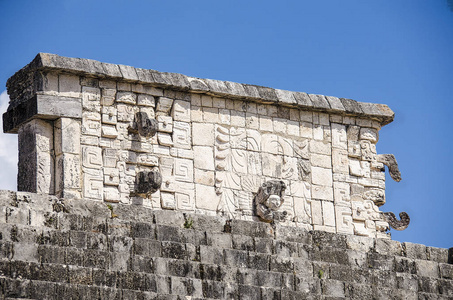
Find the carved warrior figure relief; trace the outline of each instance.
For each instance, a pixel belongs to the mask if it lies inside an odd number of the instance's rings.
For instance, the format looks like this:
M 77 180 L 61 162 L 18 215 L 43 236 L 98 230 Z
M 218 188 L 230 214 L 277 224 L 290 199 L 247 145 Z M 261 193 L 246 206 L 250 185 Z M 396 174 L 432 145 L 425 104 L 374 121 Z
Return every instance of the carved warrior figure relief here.
M 50 193 L 62 197 L 83 198 L 142 205 L 158 209 L 170 209 L 271 223 L 281 222 L 286 226 L 298 226 L 308 229 L 386 238 L 389 226 L 398 230 L 406 229 L 410 220 L 406 213 L 400 213 L 400 221 L 391 213 L 383 213 L 379 209 L 385 202 L 385 165 L 394 181 L 400 181 L 401 177 L 395 157 L 390 154 L 376 154 L 380 128 L 393 120 L 393 113 L 386 105 L 358 102 L 348 99 L 294 92 L 223 81 L 209 80 L 118 65 L 110 65 L 88 60 L 76 60 L 48 54 L 39 54 L 36 60 L 8 80 L 10 106 L 4 116 L 4 131 L 19 134 L 19 190 Z M 87 66 L 98 66 L 97 71 L 85 70 Z
M 215 152 L 216 172 L 216 193 L 221 196 L 217 211 L 226 216 L 233 218 L 238 217 L 238 214 L 251 215 L 254 209 L 259 217 L 267 222 L 285 220 L 284 216 L 276 212 L 284 202 L 286 184 L 282 181 L 272 180 L 264 183 L 266 177 L 296 181 L 303 180 L 310 172 L 309 159 L 303 159 L 308 157 L 308 143 L 305 139 L 294 143 L 291 139 L 268 133 L 262 134 L 255 130 L 234 127 L 216 126 Z M 303 195 L 299 200 L 305 202 L 306 200 Z M 295 215 L 293 213 L 285 212 L 285 214 Z M 280 202 L 277 206 L 275 201 Z M 255 208 L 253 204 L 255 199 Z

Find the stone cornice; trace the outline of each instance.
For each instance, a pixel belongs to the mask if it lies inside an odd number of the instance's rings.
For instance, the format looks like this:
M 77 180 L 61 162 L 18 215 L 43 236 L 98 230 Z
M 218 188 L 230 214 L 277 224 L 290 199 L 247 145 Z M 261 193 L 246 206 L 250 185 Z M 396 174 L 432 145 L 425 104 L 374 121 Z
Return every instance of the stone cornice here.
M 176 73 L 160 72 L 154 70 L 142 69 L 124 65 L 110 64 L 88 59 L 62 57 L 54 54 L 39 53 L 32 62 L 20 70 L 8 80 L 7 86 L 11 99 L 10 108 L 14 108 L 17 104 L 9 90 L 16 90 L 18 86 L 23 85 L 24 78 L 36 71 L 62 72 L 79 75 L 154 86 L 169 89 L 197 93 L 203 93 L 216 96 L 285 106 L 316 111 L 321 111 L 343 115 L 355 116 L 377 120 L 383 125 L 390 123 L 394 118 L 394 113 L 387 105 L 361 102 L 349 99 L 282 90 L 259 86 L 218 80 L 196 78 Z

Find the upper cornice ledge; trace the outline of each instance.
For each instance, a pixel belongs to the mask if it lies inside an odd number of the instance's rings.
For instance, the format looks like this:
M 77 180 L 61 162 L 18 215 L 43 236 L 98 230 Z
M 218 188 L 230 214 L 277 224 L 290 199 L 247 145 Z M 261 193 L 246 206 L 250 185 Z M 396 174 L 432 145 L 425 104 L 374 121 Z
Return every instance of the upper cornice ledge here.
M 149 69 L 134 68 L 130 66 L 105 63 L 89 59 L 63 57 L 54 54 L 44 53 L 39 53 L 32 62 L 14 74 L 7 82 L 8 90 L 16 85 L 26 73 L 38 71 L 54 71 L 115 80 L 148 85 L 187 92 L 211 94 L 215 96 L 246 100 L 270 104 L 274 104 L 317 111 L 322 111 L 344 115 L 356 116 L 378 120 L 383 125 L 393 122 L 394 113 L 386 104 L 379 104 L 360 102 L 351 99 L 289 91 L 247 84 L 243 84 L 227 81 L 196 78 L 176 73 L 162 72 Z

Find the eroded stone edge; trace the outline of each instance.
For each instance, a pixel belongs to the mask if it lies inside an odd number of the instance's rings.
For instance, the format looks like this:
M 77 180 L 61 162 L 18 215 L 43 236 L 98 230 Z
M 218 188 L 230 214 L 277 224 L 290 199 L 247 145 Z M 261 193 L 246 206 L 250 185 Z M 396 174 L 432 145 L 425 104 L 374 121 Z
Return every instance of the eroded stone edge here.
M 14 74 L 7 82 L 7 87 L 12 86 L 26 73 L 38 71 L 60 71 L 73 74 L 97 77 L 151 85 L 189 92 L 210 94 L 216 96 L 233 98 L 266 103 L 335 113 L 343 115 L 361 116 L 376 119 L 385 125 L 393 121 L 394 113 L 386 104 L 379 104 L 360 102 L 354 100 L 329 96 L 309 94 L 315 100 L 310 103 L 300 103 L 300 92 L 288 91 L 253 85 L 209 79 L 196 78 L 176 73 L 160 72 L 153 70 L 147 70 L 118 64 L 103 63 L 95 60 L 78 58 L 70 58 L 48 53 L 39 53 L 29 64 Z

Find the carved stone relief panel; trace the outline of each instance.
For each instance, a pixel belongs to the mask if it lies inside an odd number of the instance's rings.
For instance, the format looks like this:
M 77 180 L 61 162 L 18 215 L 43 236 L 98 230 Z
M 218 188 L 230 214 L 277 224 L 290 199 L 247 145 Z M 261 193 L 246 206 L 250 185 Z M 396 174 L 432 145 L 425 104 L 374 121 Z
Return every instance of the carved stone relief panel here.
M 214 97 L 210 95 L 179 92 L 121 82 L 99 87 L 82 82 L 78 91 L 84 112 L 79 120 L 60 120 L 55 130 L 60 148 L 56 147 L 56 172 L 63 174 L 61 179 L 55 179 L 58 193 L 67 190 L 88 198 L 146 205 L 158 209 L 175 209 L 213 214 L 217 213 L 226 217 L 251 220 L 260 218 L 267 222 L 283 222 L 287 225 L 352 234 L 376 236 L 377 232 L 384 235 L 389 221 L 397 227 L 403 227 L 406 219 L 399 221 L 389 215 L 386 220 L 376 207 L 385 204 L 385 183 L 384 164 L 388 167 L 392 178 L 399 181 L 401 177 L 394 156 L 377 154 L 378 128 L 371 121 L 350 116 L 329 114 L 248 101 Z M 263 184 L 276 182 L 285 187 L 280 189 L 279 199 L 271 195 L 262 202 L 258 196 L 263 194 Z M 79 177 L 63 173 L 66 169 L 75 170 Z M 59 139 L 70 135 L 80 143 L 70 143 L 70 139 Z
M 352 211 L 350 207 L 340 205 L 336 205 L 335 207 L 335 211 L 336 227 L 338 233 L 349 234 L 353 234 L 354 232 L 354 227 L 352 215 Z
M 174 147 L 185 149 L 191 149 L 192 145 L 191 144 L 191 127 L 189 123 L 176 121 L 173 124 L 173 139 Z
M 102 170 L 90 169 L 87 168 L 83 170 L 83 196 L 86 198 L 90 198 L 98 200 L 103 200 L 103 190 L 104 184 L 102 178 Z

